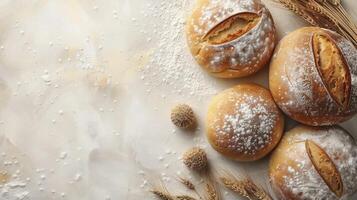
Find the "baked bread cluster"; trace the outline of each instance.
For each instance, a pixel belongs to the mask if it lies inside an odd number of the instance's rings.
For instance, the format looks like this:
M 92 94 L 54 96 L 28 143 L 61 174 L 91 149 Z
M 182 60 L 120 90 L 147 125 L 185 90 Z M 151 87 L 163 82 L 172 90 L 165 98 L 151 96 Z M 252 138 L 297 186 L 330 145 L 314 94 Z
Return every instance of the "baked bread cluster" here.
M 270 13 L 266 7 L 259 0 L 199 0 L 196 7 L 187 22 L 186 34 L 189 48 L 199 65 L 216 77 L 227 78 L 233 78 L 247 76 L 256 72 L 264 66 L 269 60 L 273 52 L 276 41 L 276 33 L 274 23 Z
M 276 32 L 273 20 L 267 8 L 258 0 L 199 0 L 187 22 L 186 33 L 189 48 L 199 65 L 216 77 L 227 78 L 244 77 L 255 73 L 270 61 L 269 78 L 269 90 L 255 84 L 241 84 L 223 91 L 214 97 L 209 105 L 206 121 L 206 134 L 209 142 L 214 149 L 223 155 L 238 161 L 254 161 L 264 157 L 273 151 L 270 162 L 269 174 L 272 185 L 279 198 L 289 200 L 329 200 L 346 199 L 357 190 L 357 145 L 348 132 L 336 125 L 353 117 L 357 112 L 357 49 L 351 42 L 339 34 L 329 30 L 316 27 L 305 27 L 287 34 L 275 48 Z M 284 134 L 284 117 L 282 113 L 302 124 Z

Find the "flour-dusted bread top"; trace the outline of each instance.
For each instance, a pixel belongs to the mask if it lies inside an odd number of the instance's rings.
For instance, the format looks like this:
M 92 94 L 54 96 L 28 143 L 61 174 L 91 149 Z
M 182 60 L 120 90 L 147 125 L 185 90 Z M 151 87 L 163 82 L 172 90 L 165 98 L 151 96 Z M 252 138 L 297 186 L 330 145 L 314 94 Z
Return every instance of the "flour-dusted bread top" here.
M 353 138 L 344 130 L 338 126 L 328 127 L 318 127 L 298 126 L 285 134 L 281 142 L 272 155 L 269 168 L 270 179 L 273 187 L 277 194 L 281 199 L 298 200 L 329 200 L 346 199 L 357 190 L 357 147 Z
M 272 94 L 279 107 L 290 117 L 302 123 L 310 125 L 328 125 L 335 124 L 348 119 L 354 115 L 357 111 L 357 50 L 349 41 L 336 33 L 328 30 L 315 27 L 307 27 L 296 30 L 284 37 L 277 46 L 270 65 L 269 82 Z
M 253 84 L 242 84 L 226 90 L 214 97 L 210 104 L 207 119 L 207 135 L 210 143 L 217 151 L 231 158 L 243 161 L 248 161 L 260 159 L 272 150 L 279 141 L 281 137 L 284 125 L 284 119 L 274 102 L 269 91 L 263 87 Z
M 275 44 L 275 30 L 274 23 L 270 14 L 266 7 L 258 0 L 199 0 L 196 7 L 187 22 L 187 38 L 189 46 L 193 55 L 199 64 L 214 75 L 227 78 L 234 77 L 246 76 L 259 70 L 269 59 L 273 51 Z
M 357 112 L 357 50 L 356 48 L 351 42 L 340 36 L 335 36 L 334 38 L 341 52 L 342 53 L 348 67 L 350 74 L 350 78 L 351 84 L 350 88 L 349 107 L 351 110 L 351 112 Z

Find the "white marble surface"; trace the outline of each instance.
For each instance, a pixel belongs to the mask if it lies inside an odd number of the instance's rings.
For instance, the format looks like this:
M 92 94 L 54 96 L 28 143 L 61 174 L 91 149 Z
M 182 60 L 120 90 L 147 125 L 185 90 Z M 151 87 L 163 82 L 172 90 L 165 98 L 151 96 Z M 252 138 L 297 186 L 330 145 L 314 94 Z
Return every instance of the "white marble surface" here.
M 247 173 L 265 186 L 269 185 L 266 181 L 267 159 L 252 163 L 241 163 L 228 160 L 219 155 L 208 146 L 204 136 L 203 123 L 209 100 L 217 92 L 241 82 L 253 81 L 267 86 L 267 68 L 252 77 L 236 80 L 223 80 L 210 77 L 195 64 L 187 49 L 183 32 L 185 18 L 192 4 L 189 0 L 12 0 L 0 0 L 0 170 L 8 171 L 8 183 L 0 187 L 0 199 L 25 199 L 40 200 L 63 199 L 77 200 L 126 199 L 152 199 L 146 190 L 160 179 L 166 184 L 169 190 L 180 192 L 188 192 L 174 180 L 178 172 L 183 176 L 193 176 L 181 163 L 179 157 L 187 148 L 197 145 L 206 148 L 211 164 L 216 168 L 230 169 L 238 173 Z M 191 104 L 199 118 L 199 126 L 195 133 L 185 133 L 175 128 L 170 122 L 169 115 L 171 106 L 182 102 Z M 280 37 L 297 28 L 305 25 L 303 21 L 270 1 L 265 1 L 272 12 Z M 357 137 L 356 117 L 342 125 Z M 356 18 L 357 3 L 353 0 L 344 0 L 345 3 Z M 295 124 L 290 121 L 286 127 L 291 128 Z M 224 199 L 236 199 L 227 195 Z M 195 183 L 199 183 L 199 179 L 193 179 Z

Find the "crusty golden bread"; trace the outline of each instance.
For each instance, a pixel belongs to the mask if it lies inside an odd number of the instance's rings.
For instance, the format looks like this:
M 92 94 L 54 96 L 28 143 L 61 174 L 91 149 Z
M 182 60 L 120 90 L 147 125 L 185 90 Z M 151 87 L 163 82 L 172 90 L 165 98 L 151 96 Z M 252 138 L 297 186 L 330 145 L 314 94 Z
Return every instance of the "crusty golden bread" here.
M 294 119 L 304 124 L 316 126 L 337 124 L 350 118 L 357 112 L 357 51 L 351 42 L 334 32 L 328 30 L 315 27 L 306 27 L 297 30 L 284 37 L 279 43 L 270 64 L 269 81 L 269 86 L 275 101 L 285 114 Z
M 214 149 L 226 156 L 233 159 L 241 161 L 252 161 L 260 159 L 269 153 L 277 144 L 281 138 L 284 127 L 284 117 L 275 104 L 268 90 L 256 84 L 241 84 L 223 91 L 213 98 L 209 106 L 206 123 L 206 128 L 208 140 Z
M 267 8 L 257 0 L 249 0 L 245 1 L 227 0 L 218 1 L 210 0 L 198 0 L 196 6 L 187 21 L 186 30 L 188 45 L 196 61 L 206 70 L 216 77 L 227 78 L 231 78 L 247 76 L 256 72 L 264 66 L 269 60 L 273 52 L 276 41 L 276 33 L 273 20 Z
M 278 146 L 274 151 L 271 157 L 269 165 L 269 175 L 272 186 L 279 199 L 300 200 L 329 200 L 346 199 L 357 190 L 357 147 L 354 140 L 345 130 L 338 126 L 324 127 L 312 127 L 300 125 L 285 133 Z
M 319 174 L 329 188 L 330 188 L 331 192 L 335 193 L 336 196 L 341 197 L 343 192 L 343 188 L 342 181 L 341 177 L 335 165 L 329 156 L 319 145 L 314 142 L 307 139 L 305 142 L 305 148 L 308 155 L 312 163 Z
M 315 62 L 316 67 L 323 82 L 326 87 L 327 91 L 330 95 L 337 103 L 343 107 L 347 107 L 349 103 L 350 90 L 351 82 L 350 74 L 345 60 L 343 56 L 338 47 L 333 40 L 328 34 L 320 33 L 315 33 L 312 37 L 312 44 Z

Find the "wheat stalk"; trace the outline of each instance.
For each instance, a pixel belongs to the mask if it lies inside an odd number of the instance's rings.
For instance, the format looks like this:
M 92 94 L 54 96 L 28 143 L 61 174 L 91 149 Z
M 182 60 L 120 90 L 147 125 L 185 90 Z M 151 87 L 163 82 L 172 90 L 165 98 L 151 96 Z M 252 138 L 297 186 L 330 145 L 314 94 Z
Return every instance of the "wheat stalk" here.
M 162 200 L 175 200 L 174 196 L 170 193 L 162 182 L 160 182 L 159 186 L 152 186 L 152 189 L 149 191 L 153 194 L 159 199 Z
M 195 185 L 188 179 L 182 177 L 178 177 L 178 181 L 183 184 L 186 188 L 192 191 L 194 191 L 194 193 L 200 198 L 198 199 L 202 199 L 201 195 L 200 195 L 196 189 Z
M 225 170 L 223 170 L 223 171 L 219 173 L 220 178 L 219 178 L 222 185 L 236 194 L 249 200 L 272 200 L 271 196 L 263 189 L 262 188 L 257 186 L 250 178 L 239 179 L 233 174 Z
M 154 189 L 149 192 L 153 193 L 158 199 L 165 200 L 174 200 L 174 197 L 172 195 L 165 191 L 157 189 Z
M 235 193 L 243 197 L 250 199 L 250 196 L 249 196 L 247 191 L 246 191 L 242 182 L 228 178 L 224 177 L 221 177 L 220 179 L 222 183 L 225 187 L 229 189 Z
M 210 177 L 208 177 L 206 181 L 205 188 L 205 192 L 206 196 L 205 199 L 208 200 L 221 200 L 221 195 L 219 191 L 215 181 Z
M 339 33 L 343 36 L 349 40 L 357 47 L 357 27 L 352 18 L 350 14 L 346 11 L 342 5 L 340 0 L 275 0 L 285 7 L 301 17 L 306 21 L 312 25 L 333 30 Z
M 175 197 L 177 198 L 175 199 L 182 200 L 196 200 L 196 199 L 190 196 L 186 195 L 180 195 Z
M 217 200 L 217 194 L 214 187 L 212 185 L 208 184 L 207 183 L 205 188 L 206 194 L 206 196 L 207 200 Z
M 310 16 L 304 9 L 300 4 L 294 3 L 290 0 L 278 0 L 278 2 L 282 4 L 282 5 L 290 10 L 296 14 L 301 17 L 306 21 L 312 25 L 314 26 L 318 26 L 318 24 L 315 20 L 315 19 Z
M 244 187 L 250 197 L 253 197 L 253 199 L 260 200 L 272 200 L 272 199 L 269 194 L 265 192 L 262 188 L 257 186 L 250 178 L 248 178 L 243 181 L 243 183 Z
M 189 180 L 185 178 L 180 177 L 179 176 L 178 181 L 184 185 L 187 189 L 194 191 L 196 190 L 195 185 Z

